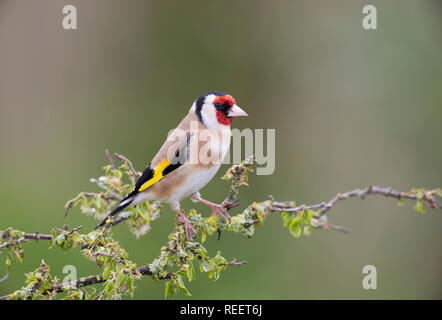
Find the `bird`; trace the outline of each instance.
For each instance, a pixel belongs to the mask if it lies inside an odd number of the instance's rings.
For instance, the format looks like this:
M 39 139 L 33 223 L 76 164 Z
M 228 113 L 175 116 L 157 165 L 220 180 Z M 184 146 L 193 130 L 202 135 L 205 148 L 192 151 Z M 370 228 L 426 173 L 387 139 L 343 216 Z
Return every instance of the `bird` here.
M 219 215 L 222 220 L 231 219 L 227 212 L 222 205 L 203 199 L 199 191 L 209 183 L 218 171 L 230 147 L 231 134 L 230 125 L 234 117 L 248 116 L 248 114 L 236 104 L 236 100 L 229 94 L 219 91 L 210 91 L 195 100 L 187 114 L 168 137 L 152 160 L 147 166 L 130 191 L 96 228 L 105 225 L 109 218 L 119 213 L 123 210 L 144 202 L 155 200 L 168 203 L 172 210 L 176 212 L 178 222 L 183 223 L 187 239 L 193 240 L 197 233 L 180 207 L 180 201 L 188 196 L 193 202 L 200 202 L 209 206 L 212 210 L 212 215 Z

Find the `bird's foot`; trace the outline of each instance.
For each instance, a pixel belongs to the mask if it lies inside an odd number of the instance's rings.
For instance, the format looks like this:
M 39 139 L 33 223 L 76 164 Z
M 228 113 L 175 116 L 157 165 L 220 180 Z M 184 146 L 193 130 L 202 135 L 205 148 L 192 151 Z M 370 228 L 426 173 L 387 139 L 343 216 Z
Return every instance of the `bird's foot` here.
M 189 218 L 187 218 L 185 214 L 181 211 L 179 211 L 177 217 L 178 222 L 183 223 L 184 225 L 187 240 L 189 240 L 193 241 L 193 236 L 197 236 L 197 232 L 196 231 L 193 227 L 191 223 Z
M 208 205 L 212 208 L 212 216 L 216 214 L 220 216 L 223 221 L 227 220 L 225 219 L 227 218 L 230 224 L 231 220 L 231 217 L 227 212 L 222 205 L 214 204 L 216 203 L 212 203 Z
M 227 216 L 227 218 L 230 224 L 231 220 L 230 216 L 225 209 L 222 203 L 221 205 L 220 205 L 204 199 L 200 196 L 199 192 L 197 192 L 192 195 L 191 194 L 191 199 L 196 202 L 200 202 L 205 204 L 211 207 L 212 209 L 212 216 L 216 214 L 220 216 L 223 221 L 225 221 Z

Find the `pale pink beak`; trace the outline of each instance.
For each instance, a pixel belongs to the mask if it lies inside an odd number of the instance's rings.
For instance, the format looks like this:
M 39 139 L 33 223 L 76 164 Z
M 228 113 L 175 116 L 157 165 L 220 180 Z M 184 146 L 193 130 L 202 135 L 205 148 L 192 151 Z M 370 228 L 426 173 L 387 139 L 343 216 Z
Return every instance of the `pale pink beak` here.
M 228 117 L 235 117 L 244 116 L 248 116 L 248 114 L 243 110 L 235 104 L 229 109 L 229 110 L 227 114 Z

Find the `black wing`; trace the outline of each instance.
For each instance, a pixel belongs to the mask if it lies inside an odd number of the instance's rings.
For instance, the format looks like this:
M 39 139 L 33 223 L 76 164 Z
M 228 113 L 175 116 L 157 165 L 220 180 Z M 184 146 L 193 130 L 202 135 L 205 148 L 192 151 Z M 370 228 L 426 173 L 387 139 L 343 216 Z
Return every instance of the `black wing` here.
M 143 191 L 148 188 L 142 188 L 152 180 L 152 185 L 156 182 L 160 180 L 165 176 L 180 167 L 184 163 L 183 159 L 187 159 L 187 149 L 189 142 L 188 142 L 185 147 L 180 150 L 176 151 L 174 159 L 170 162 L 166 159 L 162 160 L 167 162 L 163 168 L 158 171 L 151 168 L 151 163 L 146 167 L 141 176 L 136 182 L 134 187 L 132 189 L 120 203 L 116 208 L 112 210 L 109 214 L 96 228 L 103 226 L 106 222 L 108 218 L 117 214 L 123 210 L 131 204 L 139 192 Z

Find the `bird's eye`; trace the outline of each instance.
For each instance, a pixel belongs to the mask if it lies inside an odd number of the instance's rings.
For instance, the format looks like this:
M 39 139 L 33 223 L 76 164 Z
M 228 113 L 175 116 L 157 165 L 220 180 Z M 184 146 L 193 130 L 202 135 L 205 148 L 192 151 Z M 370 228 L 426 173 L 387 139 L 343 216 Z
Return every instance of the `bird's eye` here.
M 230 108 L 230 106 L 225 104 L 224 104 L 217 102 L 219 103 L 215 103 L 214 106 L 216 109 L 217 110 L 222 112 L 227 113 Z

